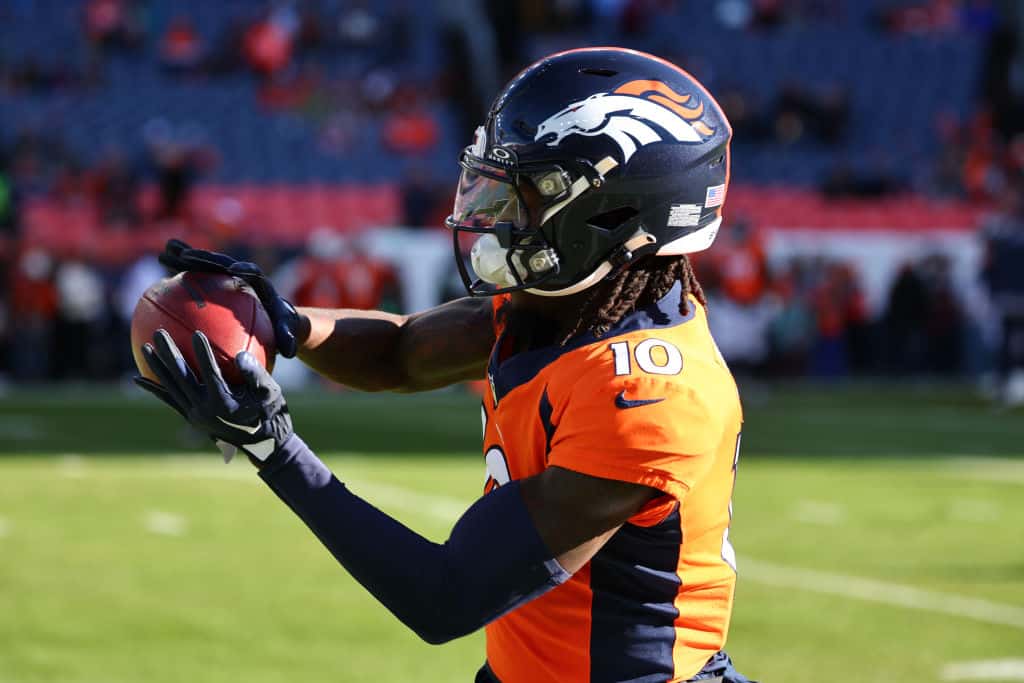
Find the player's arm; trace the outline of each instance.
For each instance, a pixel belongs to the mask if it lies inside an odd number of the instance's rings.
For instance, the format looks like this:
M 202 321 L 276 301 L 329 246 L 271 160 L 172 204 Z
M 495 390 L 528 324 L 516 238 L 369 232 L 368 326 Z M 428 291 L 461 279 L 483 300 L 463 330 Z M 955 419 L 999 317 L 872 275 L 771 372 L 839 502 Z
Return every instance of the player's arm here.
M 231 387 L 225 382 L 207 339 L 198 331 L 192 339 L 201 377 L 196 377 L 169 336 L 162 329 L 142 351 L 159 384 L 140 378 L 136 381 L 217 441 L 226 453 L 229 446 L 242 449 L 260 469 L 260 477 L 309 527 L 350 574 L 411 629 L 430 643 L 442 643 L 469 633 L 561 584 L 602 546 L 616 529 L 658 493 L 643 486 L 599 479 L 556 467 L 530 479 L 508 483 L 475 502 L 459 519 L 445 544 L 436 544 L 420 536 L 349 491 L 293 431 L 290 415 L 279 385 L 246 351 L 235 359 L 245 385 Z
M 292 436 L 260 471 L 261 478 L 305 523 L 344 568 L 400 620 L 427 642 L 438 644 L 466 635 L 558 586 L 582 567 L 632 515 L 661 492 L 643 486 L 597 478 L 554 467 L 535 477 L 506 484 L 478 500 L 459 518 L 446 542 L 440 545 L 425 539 L 349 491 L 297 436 Z
M 298 356 L 317 372 L 339 383 L 365 391 L 389 391 L 410 392 L 432 389 L 469 379 L 480 379 L 484 376 L 488 357 L 495 339 L 492 321 L 492 301 L 484 298 L 462 298 L 420 313 L 406 316 L 374 311 L 299 308 Z
M 559 467 L 549 467 L 540 474 L 522 481 L 521 490 L 523 499 L 538 533 L 559 564 L 571 574 L 582 568 L 623 524 L 649 502 L 664 495 L 662 491 L 642 485 L 595 477 Z
M 158 258 L 171 272 L 196 271 L 223 273 L 243 279 L 252 287 L 271 319 L 278 353 L 286 357 L 298 356 L 314 369 L 333 380 L 361 390 L 414 392 L 436 388 L 469 379 L 482 379 L 494 340 L 491 299 L 464 298 L 408 317 L 376 311 L 309 309 L 298 310 L 278 294 L 273 284 L 256 264 L 240 261 L 226 254 L 194 249 L 180 240 L 171 239 Z

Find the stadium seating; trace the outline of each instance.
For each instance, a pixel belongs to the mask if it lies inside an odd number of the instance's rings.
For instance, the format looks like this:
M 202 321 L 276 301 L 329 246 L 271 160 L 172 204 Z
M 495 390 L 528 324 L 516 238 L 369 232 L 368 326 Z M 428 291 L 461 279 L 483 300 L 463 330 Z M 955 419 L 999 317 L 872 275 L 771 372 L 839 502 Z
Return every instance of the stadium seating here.
M 789 27 L 773 32 L 738 32 L 720 26 L 704 2 L 680 2 L 675 13 L 654 23 L 645 34 L 620 39 L 633 46 L 664 54 L 689 66 L 716 91 L 737 87 L 768 105 L 783 85 L 795 83 L 812 90 L 840 85 L 848 89 L 852 110 L 849 134 L 835 147 L 804 141 L 787 148 L 738 140 L 735 152 L 735 180 L 756 184 L 779 183 L 815 186 L 828 174 L 838 157 L 855 170 L 882 167 L 895 178 L 909 182 L 936 153 L 935 112 L 965 115 L 975 89 L 981 56 L 980 40 L 962 34 L 895 38 L 875 32 L 866 25 L 873 3 L 848 0 L 835 4 L 846 24 Z M 219 151 L 221 163 L 206 181 L 221 183 L 383 182 L 397 178 L 410 160 L 381 151 L 379 120 L 358 121 L 359 134 L 341 153 L 323 150 L 317 122 L 302 114 L 270 111 L 259 106 L 255 79 L 247 74 L 194 79 L 173 77 L 159 69 L 154 43 L 174 16 L 190 16 L 206 41 L 213 42 L 232 22 L 253 17 L 262 5 L 248 0 L 154 0 L 146 4 L 149 39 L 143 52 L 107 58 L 100 86 L 47 93 L 0 94 L 0 136 L 7 139 L 26 126 L 61 127 L 70 146 L 88 160 L 110 147 L 138 148 L 144 124 L 157 117 L 188 130 Z M 41 0 L 14 2 L 3 11 L 7 24 L 0 53 L 8 63 L 30 56 L 45 63 L 63 63 L 82 68 L 88 52 L 80 29 L 82 2 Z M 437 70 L 440 48 L 434 31 L 417 30 L 408 60 L 398 66 L 398 77 L 421 82 Z M 442 132 L 441 143 L 419 162 L 432 166 L 441 177 L 455 176 L 454 156 L 462 141 L 446 104 L 433 107 Z M 318 54 L 315 61 L 332 77 L 359 78 L 369 63 L 354 54 Z M 420 30 L 436 20 L 427 3 L 408 3 Z

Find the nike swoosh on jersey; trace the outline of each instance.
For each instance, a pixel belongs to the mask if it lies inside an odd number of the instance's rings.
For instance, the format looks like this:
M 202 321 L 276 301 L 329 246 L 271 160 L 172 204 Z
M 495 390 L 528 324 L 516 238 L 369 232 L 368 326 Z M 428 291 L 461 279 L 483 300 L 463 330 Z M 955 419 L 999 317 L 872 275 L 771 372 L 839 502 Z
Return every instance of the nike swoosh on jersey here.
M 622 390 L 615 398 L 615 406 L 621 409 L 628 409 L 658 403 L 664 400 L 664 398 L 646 399 L 640 399 L 632 400 L 625 398 L 625 390 Z
M 226 425 L 232 428 L 238 429 L 252 435 L 256 434 L 262 426 L 262 422 L 258 422 L 256 426 L 250 426 L 242 425 L 230 422 L 219 416 L 218 417 L 219 420 Z

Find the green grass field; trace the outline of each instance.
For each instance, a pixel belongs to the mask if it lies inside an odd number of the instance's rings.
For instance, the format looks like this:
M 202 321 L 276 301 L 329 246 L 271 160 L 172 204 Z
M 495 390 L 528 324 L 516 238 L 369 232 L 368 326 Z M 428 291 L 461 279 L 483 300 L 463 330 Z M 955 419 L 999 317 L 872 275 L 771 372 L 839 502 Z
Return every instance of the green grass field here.
M 468 682 L 484 657 L 480 634 L 438 648 L 422 644 L 353 582 L 243 462 L 226 465 L 154 401 L 83 392 L 23 392 L 0 399 L 0 683 L 62 683 L 354 681 Z M 1024 659 L 1024 426 L 1021 414 L 998 413 L 957 389 L 864 387 L 850 389 L 804 388 L 747 393 L 747 417 L 731 537 L 739 553 L 740 577 L 729 649 L 742 672 L 768 683 L 956 680 L 951 662 Z M 483 479 L 476 398 L 455 392 L 417 398 L 326 394 L 292 399 L 297 428 L 354 490 L 432 538 L 443 539 L 452 522 L 480 491 Z M 1012 662 L 982 680 L 1024 680 Z

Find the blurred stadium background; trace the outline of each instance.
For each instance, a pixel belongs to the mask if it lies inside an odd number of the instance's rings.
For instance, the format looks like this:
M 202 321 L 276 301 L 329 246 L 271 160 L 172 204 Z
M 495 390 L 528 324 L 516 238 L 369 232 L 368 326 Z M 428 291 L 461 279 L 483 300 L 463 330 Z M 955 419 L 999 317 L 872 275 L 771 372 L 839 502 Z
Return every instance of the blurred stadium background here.
M 297 304 L 413 311 L 460 294 L 442 221 L 451 205 L 458 155 L 500 84 L 539 55 L 585 44 L 616 44 L 661 54 L 694 73 L 721 101 L 735 127 L 733 179 L 720 241 L 695 264 L 711 302 L 712 327 L 741 382 L 747 413 L 735 528 L 741 577 L 730 650 L 746 673 L 763 681 L 1024 680 L 1024 447 L 1024 7 L 1017 0 L 273 0 L 0 0 L 0 682 L 375 680 L 468 681 L 484 656 L 479 635 L 440 649 L 424 646 L 360 591 L 239 463 L 223 468 L 204 443 L 125 382 L 133 372 L 127 327 L 136 299 L 162 272 L 153 255 L 170 236 L 257 260 Z M 423 532 L 440 538 L 482 483 L 474 394 L 466 387 L 419 397 L 362 396 L 322 385 L 295 363 L 282 363 L 277 374 L 290 386 L 298 428 L 354 488 Z

